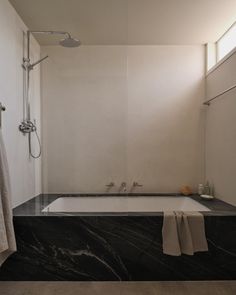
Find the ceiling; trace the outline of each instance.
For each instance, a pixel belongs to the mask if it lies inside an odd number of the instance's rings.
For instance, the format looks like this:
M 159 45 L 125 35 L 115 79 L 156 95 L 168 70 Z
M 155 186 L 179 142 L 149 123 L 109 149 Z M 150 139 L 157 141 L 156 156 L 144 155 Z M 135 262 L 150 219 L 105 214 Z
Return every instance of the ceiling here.
M 10 0 L 10 1 L 27 26 L 32 30 L 65 30 L 71 32 L 72 35 L 80 39 L 84 45 L 120 45 L 127 44 L 134 45 L 138 44 L 142 45 L 171 44 L 202 44 L 216 41 L 230 26 L 236 19 L 236 0 Z M 56 40 L 50 36 L 36 36 L 41 45 L 51 45 L 56 44 Z

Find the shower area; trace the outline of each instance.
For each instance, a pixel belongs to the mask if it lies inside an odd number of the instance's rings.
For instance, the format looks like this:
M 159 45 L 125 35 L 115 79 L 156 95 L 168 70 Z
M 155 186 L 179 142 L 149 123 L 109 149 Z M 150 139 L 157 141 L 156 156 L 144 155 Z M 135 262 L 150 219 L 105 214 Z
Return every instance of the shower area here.
M 80 45 L 80 41 L 71 37 L 71 36 L 68 32 L 58 31 L 34 31 L 26 30 L 28 31 L 23 33 L 23 54 L 26 50 L 26 56 L 23 57 L 23 61 L 22 66 L 24 70 L 23 84 L 23 118 L 22 122 L 19 126 L 19 131 L 23 133 L 24 135 L 28 134 L 28 139 L 29 153 L 30 157 L 36 159 L 40 158 L 42 152 L 41 143 L 39 136 L 37 131 L 36 120 L 32 121 L 31 118 L 30 92 L 30 72 L 38 65 L 45 60 L 49 56 L 47 55 L 32 63 L 30 57 L 30 38 L 31 34 L 39 34 L 58 35 L 62 35 L 66 38 L 59 40 L 59 44 L 64 47 L 77 47 Z M 38 150 L 37 154 L 33 154 L 32 149 L 32 133 L 35 133 L 37 140 L 38 146 Z

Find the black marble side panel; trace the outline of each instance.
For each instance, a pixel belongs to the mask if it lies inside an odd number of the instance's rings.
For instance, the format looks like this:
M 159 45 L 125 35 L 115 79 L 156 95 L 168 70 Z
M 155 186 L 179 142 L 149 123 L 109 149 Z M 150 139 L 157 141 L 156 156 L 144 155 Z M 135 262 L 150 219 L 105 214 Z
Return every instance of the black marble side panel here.
M 177 258 L 162 254 L 162 239 L 161 235 L 163 216 L 14 216 L 14 223 L 17 239 L 18 251 L 5 262 L 0 270 L 0 280 L 53 281 L 61 280 L 72 281 L 102 281 L 133 280 L 137 281 L 166 280 L 231 280 L 236 279 L 236 216 L 205 216 L 206 232 L 209 245 L 209 252 L 198 253 L 193 256 L 184 255 Z

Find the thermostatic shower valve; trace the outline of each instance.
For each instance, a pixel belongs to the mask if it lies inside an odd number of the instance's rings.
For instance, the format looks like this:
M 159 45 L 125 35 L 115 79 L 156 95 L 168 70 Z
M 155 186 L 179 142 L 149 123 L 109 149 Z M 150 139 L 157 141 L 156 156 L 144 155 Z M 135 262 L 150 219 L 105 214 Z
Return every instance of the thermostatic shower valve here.
M 27 133 L 35 132 L 36 130 L 36 125 L 31 121 L 24 121 L 24 123 L 23 121 L 19 127 L 19 130 L 24 134 L 29 134 Z

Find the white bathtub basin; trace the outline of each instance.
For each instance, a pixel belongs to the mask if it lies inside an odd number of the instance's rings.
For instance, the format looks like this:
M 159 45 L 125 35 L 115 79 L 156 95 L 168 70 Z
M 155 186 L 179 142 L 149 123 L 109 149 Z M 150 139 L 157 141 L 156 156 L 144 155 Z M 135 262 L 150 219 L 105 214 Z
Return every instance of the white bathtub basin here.
M 46 212 L 66 212 L 97 213 L 102 212 L 106 213 L 125 212 L 148 212 L 175 211 L 210 211 L 210 209 L 201 204 L 194 200 L 188 197 L 168 196 L 163 197 L 143 196 L 136 197 L 130 196 L 122 196 L 109 197 L 97 196 L 95 197 L 62 197 L 57 199 L 50 204 L 41 211 Z

